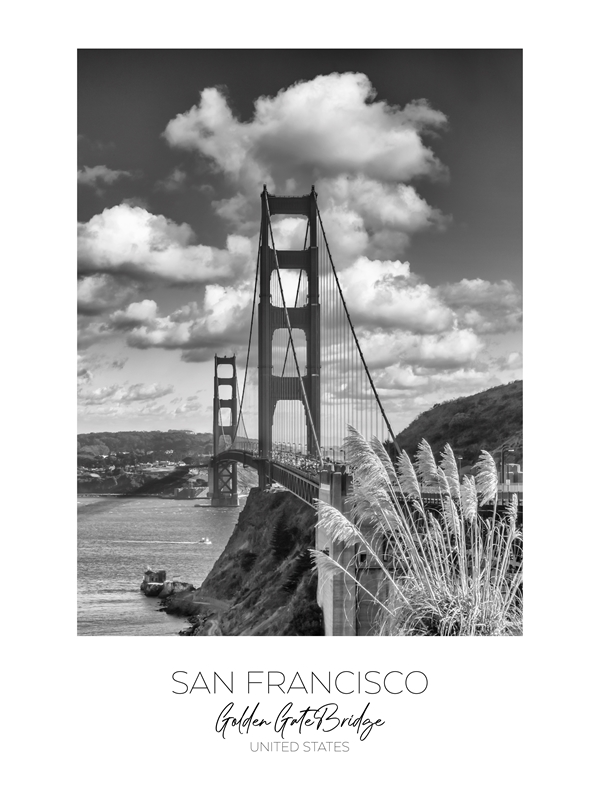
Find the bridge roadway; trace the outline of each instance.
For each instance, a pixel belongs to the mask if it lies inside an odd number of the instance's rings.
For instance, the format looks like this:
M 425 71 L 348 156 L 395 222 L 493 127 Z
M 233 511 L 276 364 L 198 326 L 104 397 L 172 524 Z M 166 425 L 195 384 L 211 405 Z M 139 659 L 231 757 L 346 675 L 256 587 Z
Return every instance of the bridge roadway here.
M 258 471 L 261 464 L 267 463 L 270 479 L 278 483 L 308 505 L 314 508 L 314 501 L 319 498 L 320 479 L 319 475 L 312 475 L 289 463 L 259 457 L 256 452 L 239 449 L 228 449 L 217 454 L 216 458 L 212 457 L 205 462 L 192 465 L 193 467 L 208 466 L 213 460 L 233 461 L 252 468 Z M 438 507 L 442 505 L 442 498 L 438 492 L 423 492 L 422 496 L 428 506 L 433 507 Z M 500 492 L 497 507 L 499 511 L 503 511 L 510 501 L 512 493 L 506 492 Z M 485 511 L 493 509 L 493 501 L 482 507 Z M 522 493 L 518 493 L 518 499 L 520 510 L 523 505 Z
M 280 484 L 308 505 L 314 508 L 314 501 L 318 498 L 320 482 L 318 477 L 314 477 L 289 464 L 263 458 L 250 451 L 231 449 L 218 453 L 214 460 L 235 461 L 243 465 L 252 467 L 258 471 L 260 465 L 267 464 L 267 473 L 271 480 Z

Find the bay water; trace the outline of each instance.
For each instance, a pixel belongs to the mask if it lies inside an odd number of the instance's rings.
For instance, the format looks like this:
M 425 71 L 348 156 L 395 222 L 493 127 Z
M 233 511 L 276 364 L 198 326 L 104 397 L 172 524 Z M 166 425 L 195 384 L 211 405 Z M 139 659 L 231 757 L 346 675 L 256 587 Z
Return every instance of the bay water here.
M 168 579 L 176 578 L 199 587 L 229 540 L 245 499 L 240 499 L 240 508 L 195 507 L 194 501 L 156 498 L 88 497 L 78 495 L 78 635 L 175 635 L 189 625 L 184 618 L 171 616 L 159 611 L 159 601 L 155 598 L 146 598 L 139 589 L 146 568 L 166 570 Z M 202 543 L 203 538 L 209 539 L 211 543 Z

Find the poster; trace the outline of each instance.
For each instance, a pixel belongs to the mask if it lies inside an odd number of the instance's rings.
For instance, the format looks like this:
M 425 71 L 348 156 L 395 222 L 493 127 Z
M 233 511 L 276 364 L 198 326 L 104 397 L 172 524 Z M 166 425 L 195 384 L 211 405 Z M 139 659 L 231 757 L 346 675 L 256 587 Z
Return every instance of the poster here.
M 420 796 L 476 797 L 484 793 L 495 797 L 510 791 L 517 796 L 553 796 L 590 790 L 584 762 L 578 770 L 574 746 L 564 740 L 564 729 L 573 730 L 580 760 L 590 742 L 579 718 L 566 707 L 565 694 L 582 692 L 581 682 L 565 683 L 555 706 L 549 708 L 547 669 L 551 654 L 564 669 L 570 663 L 549 644 L 555 622 L 545 622 L 538 617 L 543 596 L 533 588 L 531 636 L 474 639 L 414 637 L 398 646 L 396 638 L 208 637 L 192 650 L 187 637 L 74 637 L 73 624 L 57 620 L 44 638 L 44 661 L 61 661 L 43 668 L 52 677 L 42 697 L 46 720 L 44 742 L 35 734 L 44 775 L 24 776 L 25 785 L 59 785 L 64 796 L 128 796 L 135 791 L 165 791 L 198 795 L 207 791 L 266 796 L 389 790 Z M 348 719 L 342 729 L 316 733 L 285 717 L 299 718 L 307 705 L 328 702 L 320 688 L 311 689 L 311 674 L 325 683 L 333 680 L 333 697 L 339 717 Z M 259 735 L 244 725 L 224 724 L 230 702 L 238 720 L 266 720 Z M 66 587 L 56 592 L 55 606 L 67 609 L 74 593 Z M 62 656 L 47 659 L 52 641 L 60 644 Z M 547 557 L 534 542 L 532 552 L 542 566 Z M 73 534 L 68 547 L 58 551 L 73 559 Z M 117 163 L 111 170 L 136 173 Z M 183 113 L 191 106 L 181 105 L 172 114 Z M 539 490 L 532 472 L 532 496 Z M 557 757 L 561 748 L 567 755 L 562 763 Z M 365 683 L 366 674 L 381 683 Z M 41 695 L 38 679 L 30 684 Z M 533 580 L 540 570 L 532 564 Z

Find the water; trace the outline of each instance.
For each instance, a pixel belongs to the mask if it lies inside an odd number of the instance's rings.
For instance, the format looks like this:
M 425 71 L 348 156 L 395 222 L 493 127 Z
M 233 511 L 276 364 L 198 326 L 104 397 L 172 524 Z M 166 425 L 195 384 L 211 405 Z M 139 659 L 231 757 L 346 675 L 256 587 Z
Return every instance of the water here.
M 146 597 L 138 590 L 146 567 L 167 570 L 167 579 L 178 578 L 199 587 L 230 538 L 241 508 L 194 508 L 194 501 L 153 498 L 118 498 L 78 497 L 78 635 L 174 635 L 187 626 L 186 619 L 158 612 L 159 600 Z M 198 543 L 203 536 L 211 540 L 211 544 Z

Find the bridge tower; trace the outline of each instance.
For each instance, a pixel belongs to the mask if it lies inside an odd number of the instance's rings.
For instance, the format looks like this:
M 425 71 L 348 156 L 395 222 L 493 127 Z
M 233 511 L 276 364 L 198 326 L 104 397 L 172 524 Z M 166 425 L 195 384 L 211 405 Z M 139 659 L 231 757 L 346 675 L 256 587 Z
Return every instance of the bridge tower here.
M 234 460 L 221 460 L 217 457 L 220 451 L 232 445 L 236 434 L 238 421 L 238 411 L 236 357 L 221 357 L 215 355 L 213 414 L 213 458 L 209 467 L 209 494 L 212 506 L 221 507 L 238 506 L 239 502 L 237 486 L 237 466 Z M 228 378 L 220 374 L 219 366 L 232 366 L 232 373 Z M 230 409 L 230 415 L 229 424 L 223 424 L 223 409 Z M 231 397 L 225 398 L 219 388 L 231 386 Z
M 260 289 L 258 311 L 258 369 L 259 377 L 258 420 L 258 442 L 261 465 L 259 472 L 259 486 L 263 489 L 271 482 L 269 466 L 271 456 L 273 419 L 277 402 L 281 400 L 306 400 L 310 414 L 310 419 L 305 407 L 307 449 L 310 455 L 316 456 L 320 435 L 320 320 L 316 193 L 313 186 L 309 196 L 276 196 L 268 194 L 265 186 L 262 193 L 261 242 L 259 259 Z M 287 329 L 287 318 L 292 329 L 302 329 L 306 338 L 306 373 L 302 377 L 273 375 L 273 334 L 279 328 Z M 275 250 L 271 247 L 270 217 L 277 214 L 307 216 L 309 224 L 309 249 L 293 251 Z M 280 269 L 305 270 L 308 285 L 307 302 L 303 307 L 275 307 L 271 301 L 271 277 L 278 264 Z

